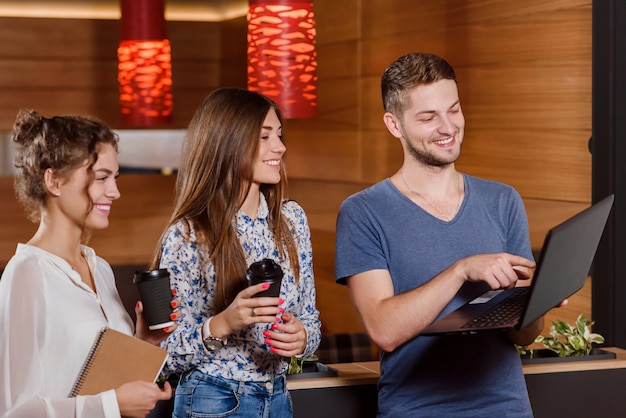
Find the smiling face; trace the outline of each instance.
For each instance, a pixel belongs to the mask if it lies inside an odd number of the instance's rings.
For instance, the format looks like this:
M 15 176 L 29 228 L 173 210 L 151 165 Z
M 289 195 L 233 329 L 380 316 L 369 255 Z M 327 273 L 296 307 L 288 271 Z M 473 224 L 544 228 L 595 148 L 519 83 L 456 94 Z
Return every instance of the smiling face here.
M 385 123 L 392 134 L 401 140 L 405 152 L 422 165 L 440 167 L 454 163 L 459 157 L 463 140 L 465 120 L 461 109 L 456 81 L 445 79 L 433 83 L 419 86 L 412 90 L 408 96 L 409 104 L 400 117 L 389 113 L 385 113 Z
M 86 221 L 86 226 L 91 229 L 102 229 L 107 227 L 109 222 L 108 217 L 111 210 L 112 202 L 120 197 L 121 195 L 117 186 L 117 178 L 119 174 L 119 166 L 117 160 L 117 153 L 111 145 L 107 144 L 102 144 L 98 155 L 98 159 L 92 168 L 93 172 L 93 181 L 87 190 L 93 205 Z
M 68 180 L 61 185 L 60 190 L 59 206 L 68 218 L 72 219 L 74 223 L 89 230 L 103 229 L 107 227 L 109 222 L 108 218 L 112 202 L 120 197 L 116 181 L 119 170 L 116 151 L 111 144 L 102 144 L 99 148 L 97 160 L 90 173 L 86 163 L 77 169 Z M 87 189 L 87 196 L 84 194 Z
M 260 135 L 258 151 L 254 165 L 253 174 L 253 182 L 258 185 L 265 184 L 276 184 L 280 182 L 281 178 L 282 157 L 287 149 L 282 141 L 282 126 L 278 117 L 274 109 L 270 109 L 263 123 Z

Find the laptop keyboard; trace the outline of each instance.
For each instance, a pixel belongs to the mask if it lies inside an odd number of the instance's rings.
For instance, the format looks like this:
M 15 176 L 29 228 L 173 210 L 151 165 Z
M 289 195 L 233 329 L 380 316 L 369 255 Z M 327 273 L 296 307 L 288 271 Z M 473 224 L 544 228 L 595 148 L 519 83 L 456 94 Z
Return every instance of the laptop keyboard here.
M 530 287 L 520 287 L 512 290 L 513 294 L 511 296 L 504 300 L 490 311 L 466 323 L 462 328 L 487 327 L 498 326 L 510 324 L 513 319 L 520 317 L 523 309 L 527 300 Z

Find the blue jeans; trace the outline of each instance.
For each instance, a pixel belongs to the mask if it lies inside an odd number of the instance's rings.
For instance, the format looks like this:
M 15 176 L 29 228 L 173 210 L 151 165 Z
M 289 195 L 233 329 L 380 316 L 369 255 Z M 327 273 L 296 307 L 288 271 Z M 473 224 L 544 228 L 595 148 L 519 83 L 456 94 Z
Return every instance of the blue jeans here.
M 182 375 L 175 392 L 173 418 L 206 418 L 229 417 L 262 418 L 293 418 L 292 401 L 286 387 L 286 380 L 284 376 L 280 376 L 269 382 L 242 382 L 215 377 L 194 370 Z

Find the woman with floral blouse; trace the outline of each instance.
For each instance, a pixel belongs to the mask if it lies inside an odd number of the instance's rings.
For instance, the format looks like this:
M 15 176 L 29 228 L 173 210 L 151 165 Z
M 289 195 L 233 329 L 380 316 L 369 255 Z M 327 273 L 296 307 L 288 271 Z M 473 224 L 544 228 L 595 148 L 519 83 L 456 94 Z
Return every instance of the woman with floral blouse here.
M 161 345 L 171 354 L 163 372 L 182 373 L 175 393 L 174 418 L 197 416 L 262 417 L 292 417 L 293 413 L 285 379 L 291 357 L 312 355 L 320 342 L 320 324 L 314 283 L 310 231 L 305 213 L 297 203 L 286 199 L 286 180 L 283 157 L 286 150 L 282 137 L 282 120 L 276 103 L 261 95 L 244 89 L 217 89 L 203 101 L 190 123 L 185 140 L 177 179 L 174 211 L 157 249 L 152 266 L 169 269 L 174 289 L 178 292 L 182 315 L 177 328 Z M 249 265 L 266 258 L 273 259 L 284 271 L 279 297 L 252 297 L 268 288 L 266 283 L 247 287 L 245 274 Z

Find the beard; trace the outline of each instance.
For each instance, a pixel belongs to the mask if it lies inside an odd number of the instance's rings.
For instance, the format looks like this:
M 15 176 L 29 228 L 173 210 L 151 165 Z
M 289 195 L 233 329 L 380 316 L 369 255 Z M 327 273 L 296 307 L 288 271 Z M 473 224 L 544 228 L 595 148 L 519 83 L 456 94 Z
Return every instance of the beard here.
M 408 150 L 412 157 L 419 163 L 426 166 L 435 167 L 442 167 L 454 163 L 458 159 L 460 155 L 461 146 L 460 144 L 458 152 L 450 153 L 445 156 L 436 155 L 435 153 L 424 150 L 419 150 L 409 141 L 407 141 Z

